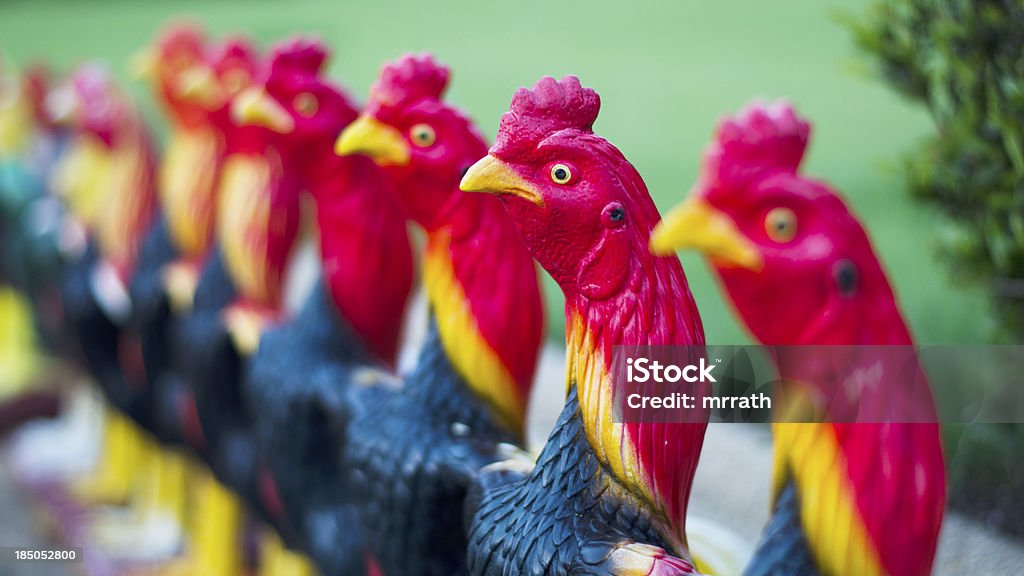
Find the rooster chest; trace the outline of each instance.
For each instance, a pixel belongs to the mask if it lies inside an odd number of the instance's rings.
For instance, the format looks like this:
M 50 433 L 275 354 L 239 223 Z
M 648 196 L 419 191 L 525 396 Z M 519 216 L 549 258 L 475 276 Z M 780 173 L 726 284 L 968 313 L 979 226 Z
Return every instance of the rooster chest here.
M 369 404 L 355 420 L 354 429 L 367 432 L 353 436 L 346 449 L 348 499 L 358 510 L 358 516 L 368 547 L 385 574 L 449 574 L 465 572 L 465 539 L 462 524 L 463 502 L 479 468 L 499 459 L 494 443 L 475 435 L 462 424 L 444 421 L 412 398 L 393 396 L 380 402 Z
M 505 484 L 486 492 L 474 518 L 469 537 L 469 568 L 471 574 L 492 576 L 519 574 L 531 575 L 572 573 L 590 573 L 582 569 L 617 543 L 627 540 L 668 548 L 650 521 L 648 514 L 633 499 L 621 496 L 622 491 L 589 449 L 578 410 L 574 389 L 532 473 L 519 481 Z M 593 573 L 601 573 L 599 563 Z
M 384 574 L 430 574 L 445 575 L 465 573 L 466 541 L 463 525 L 463 503 L 481 468 L 502 458 L 502 444 L 512 442 L 512 436 L 497 425 L 490 411 L 463 381 L 445 353 L 433 318 L 415 369 L 405 376 L 403 389 L 370 388 L 352 390 L 353 424 L 342 455 L 347 473 L 345 496 L 354 508 L 370 552 L 376 559 Z

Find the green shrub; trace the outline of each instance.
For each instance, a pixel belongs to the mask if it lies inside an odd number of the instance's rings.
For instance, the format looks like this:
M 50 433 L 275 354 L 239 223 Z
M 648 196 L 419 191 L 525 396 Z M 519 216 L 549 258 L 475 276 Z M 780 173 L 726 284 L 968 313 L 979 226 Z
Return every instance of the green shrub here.
M 1024 333 L 1024 0 L 878 0 L 863 20 L 851 22 L 858 44 L 872 56 L 882 77 L 905 97 L 926 107 L 934 122 L 936 133 L 906 155 L 904 166 L 908 190 L 916 197 L 938 208 L 949 217 L 940 236 L 941 253 L 956 280 L 982 282 L 992 291 L 1004 340 L 1020 342 Z M 1024 428 L 1021 424 L 945 426 L 946 452 L 950 470 L 951 505 L 1013 533 L 1024 533 Z
M 985 282 L 992 291 L 1006 336 L 1018 341 L 1024 334 L 1024 3 L 1019 0 L 889 0 L 873 5 L 866 19 L 853 25 L 858 43 L 874 57 L 885 80 L 903 95 L 927 107 L 937 132 L 906 158 L 906 177 L 910 193 L 947 213 L 951 224 L 940 237 L 942 251 L 958 279 Z

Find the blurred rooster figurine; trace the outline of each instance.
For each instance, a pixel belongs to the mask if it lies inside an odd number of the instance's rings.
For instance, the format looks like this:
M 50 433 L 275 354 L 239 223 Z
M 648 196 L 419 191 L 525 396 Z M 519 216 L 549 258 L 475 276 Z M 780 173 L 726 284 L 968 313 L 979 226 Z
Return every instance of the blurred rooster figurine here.
M 256 349 L 263 326 L 281 316 L 285 265 L 298 233 L 299 217 L 299 186 L 295 168 L 296 160 L 274 130 L 250 121 L 251 116 L 261 114 L 254 107 L 252 91 L 242 91 L 231 101 L 229 146 L 230 152 L 224 161 L 217 192 L 214 251 L 199 279 L 190 316 L 185 322 L 179 338 L 180 347 L 178 361 L 195 391 L 199 428 L 190 433 L 198 449 L 212 461 L 227 454 L 221 447 L 221 433 L 238 424 L 244 416 L 239 383 L 242 364 Z M 266 70 L 300 64 L 302 57 L 296 57 L 287 48 L 276 50 Z M 233 296 L 225 300 L 224 284 L 232 287 Z
M 571 76 L 558 80 L 543 77 L 532 89 L 517 90 L 489 154 L 470 168 L 461 182 L 461 189 L 498 194 L 537 261 L 556 279 L 566 296 L 568 364 L 566 404 L 533 470 L 515 461 L 486 469 L 470 500 L 469 572 L 482 575 L 543 574 L 692 574 L 685 532 L 686 504 L 707 424 L 614 423 L 611 405 L 615 383 L 610 375 L 613 346 L 703 344 L 703 328 L 678 259 L 656 258 L 647 251 L 648 235 L 660 217 L 639 174 L 615 147 L 591 131 L 600 107 L 599 96 Z
M 785 103 L 766 105 L 756 104 L 722 123 L 705 157 L 702 175 L 690 198 L 667 215 L 652 237 L 652 250 L 663 255 L 684 247 L 702 251 L 710 260 L 740 317 L 758 340 L 771 345 L 909 345 L 913 342 L 866 232 L 836 192 L 823 183 L 798 174 L 811 128 Z M 775 460 L 773 514 L 746 572 L 750 575 L 784 574 L 930 575 L 944 508 L 945 470 L 933 401 L 926 387 L 913 390 L 893 366 L 874 362 L 879 386 L 866 386 L 858 402 L 907 407 L 909 423 L 774 423 Z M 812 396 L 831 397 L 839 382 L 813 382 Z M 782 365 L 779 373 L 784 381 L 797 382 L 801 379 Z M 916 381 L 924 381 L 918 367 Z
M 259 490 L 263 473 L 258 455 L 256 425 L 243 399 L 243 380 L 265 328 L 284 319 L 283 296 L 286 265 L 298 232 L 300 187 L 306 179 L 304 170 L 318 168 L 306 155 L 319 143 L 325 147 L 355 112 L 327 96 L 321 101 L 299 98 L 298 109 L 287 110 L 268 97 L 263 88 L 249 87 L 232 96 L 230 108 L 229 152 L 223 166 L 217 193 L 216 247 L 201 276 L 190 315 L 179 334 L 178 365 L 182 367 L 195 396 L 194 402 L 182 414 L 187 424 L 186 434 L 211 466 L 219 480 L 234 489 L 234 496 L 221 490 L 208 496 L 206 513 L 217 517 L 216 527 L 204 526 L 204 530 L 224 544 L 217 557 L 204 560 L 206 573 L 228 574 L 240 569 L 241 558 L 236 552 L 241 536 L 241 497 L 266 518 Z M 253 78 L 261 86 L 317 77 L 327 55 L 320 42 L 300 39 L 280 44 L 269 57 L 265 68 Z M 235 296 L 225 301 L 224 286 L 230 286 Z M 225 73 L 220 77 L 227 82 L 232 77 Z M 221 90 L 231 86 L 221 82 Z
M 224 144 L 224 135 L 216 131 L 204 109 L 192 97 L 191 70 L 200 68 L 206 46 L 201 31 L 189 25 L 176 25 L 166 30 L 157 41 L 156 46 L 138 57 L 136 72 L 153 83 L 153 88 L 171 123 L 169 141 L 158 172 L 158 190 L 161 210 L 160 217 L 143 246 L 139 268 L 131 285 L 135 322 L 141 335 L 142 352 L 148 380 L 149 427 L 162 441 L 175 441 L 174 432 L 163 413 L 167 411 L 161 390 L 168 385 L 167 374 L 173 353 L 170 329 L 172 311 L 168 296 L 173 285 L 187 282 L 173 272 L 178 259 L 201 259 L 209 236 L 214 211 L 211 205 Z
M 169 450 L 150 449 L 149 481 L 140 498 L 144 521 L 120 547 L 126 556 L 165 559 L 181 551 L 184 541 L 187 463 L 175 447 L 183 441 L 180 407 L 192 401 L 179 373 L 173 369 L 175 330 L 190 308 L 199 272 L 211 250 L 217 177 L 228 146 L 228 109 L 232 96 L 247 85 L 255 72 L 254 51 L 241 39 L 208 46 L 199 30 L 187 24 L 170 27 L 159 40 L 155 49 L 136 60 L 141 74 L 154 81 L 154 87 L 172 122 L 170 142 L 159 171 L 158 187 L 162 216 L 148 236 L 131 287 L 135 326 L 140 334 L 148 385 L 138 392 L 146 408 L 141 422 L 163 442 L 172 444 Z M 227 302 L 232 294 L 229 286 L 221 285 L 219 301 Z M 201 546 L 192 546 L 193 554 L 202 554 Z
M 3 197 L 4 215 L 2 251 L 10 278 L 31 304 L 31 318 L 23 307 L 25 301 L 11 293 L 10 308 L 1 312 L 7 341 L 16 346 L 17 362 L 0 362 L 26 383 L 35 380 L 37 372 L 44 368 L 50 379 L 72 384 L 77 375 L 73 371 L 56 370 L 80 363 L 79 344 L 66 322 L 61 294 L 61 282 L 65 265 L 79 261 L 88 239 L 61 196 L 58 174 L 76 147 L 68 145 L 76 128 L 71 125 L 75 96 L 67 81 L 58 81 L 43 67 L 31 67 L 21 75 L 14 69 L 3 69 L 0 80 L 0 193 Z M 84 386 L 67 386 L 61 402 L 61 419 L 22 427 L 13 441 L 8 459 L 17 479 L 34 487 L 62 485 L 68 479 L 85 476 L 95 466 L 103 435 L 103 408 L 96 391 Z M 108 441 L 119 435 L 107 434 Z M 33 339 L 33 327 L 39 339 Z
M 37 209 L 47 192 L 46 177 L 62 150 L 62 132 L 50 121 L 44 105 L 49 81 L 47 70 L 37 67 L 23 72 L 8 68 L 0 60 L 0 315 L 2 326 L 0 338 L 0 434 L 24 420 L 35 416 L 52 415 L 56 408 L 52 390 L 39 389 L 38 384 L 46 379 L 45 362 L 35 336 L 37 326 L 46 345 L 65 340 L 59 336 L 62 318 L 53 312 L 60 305 L 44 306 L 43 301 L 55 294 L 55 276 L 59 257 L 51 237 L 33 234 L 33 226 L 27 223 L 45 220 Z
M 331 465 L 339 438 L 332 437 L 320 413 L 327 408 L 322 395 L 341 395 L 349 379 L 344 369 L 350 364 L 393 367 L 413 276 L 413 260 L 405 219 L 389 192 L 381 170 L 368 159 L 360 157 L 339 157 L 333 153 L 334 138 L 357 117 L 357 109 L 348 96 L 325 79 L 324 64 L 297 71 L 279 67 L 250 101 L 250 121 L 280 131 L 283 144 L 295 150 L 302 185 L 315 198 L 323 276 L 297 317 L 265 334 L 249 368 L 245 388 L 260 434 L 262 455 L 270 473 L 261 472 L 261 499 L 290 546 L 308 541 L 306 512 L 323 513 L 328 494 L 337 489 L 338 469 Z M 272 118 L 290 118 L 288 122 L 273 122 Z
M 449 72 L 428 57 L 408 57 L 384 68 L 365 113 L 341 134 L 336 148 L 344 155 L 364 153 L 385 167 L 390 189 L 397 193 L 400 204 L 428 230 L 428 257 L 424 274 L 432 314 L 429 332 L 415 368 L 401 380 L 369 365 L 352 364 L 348 371 L 334 370 L 335 386 L 320 394 L 321 414 L 337 440 L 333 461 L 338 479 L 332 502 L 312 504 L 332 507 L 313 522 L 308 544 L 325 574 L 449 574 L 465 572 L 465 537 L 462 525 L 462 501 L 479 468 L 500 459 L 505 452 L 501 443 L 521 440 L 526 403 L 541 337 L 542 309 L 535 267 L 516 231 L 494 199 L 464 195 L 456 188 L 463 170 L 486 151 L 485 144 L 466 117 L 440 100 Z M 507 313 L 514 302 L 520 307 L 515 315 Z M 494 258 L 501 266 L 485 267 Z M 304 504 L 285 501 L 285 507 Z
M 66 149 L 67 127 L 54 122 L 46 103 L 54 82 L 47 68 L 38 66 L 27 69 L 21 76 L 14 69 L 0 74 L 0 195 L 0 213 L 3 219 L 4 248 L 0 251 L 4 273 L 31 302 L 35 323 L 44 346 L 52 353 L 68 355 L 69 339 L 66 335 L 59 295 L 58 277 L 62 260 L 60 237 L 61 225 L 66 214 L 59 200 L 53 197 L 48 179 Z
M 85 65 L 74 72 L 65 88 L 55 96 L 58 119 L 72 122 L 74 133 L 71 147 L 58 168 L 56 187 L 69 205 L 73 227 L 82 231 L 81 255 L 68 265 L 60 285 L 66 316 L 90 370 L 112 402 L 127 414 L 137 414 L 139 408 L 134 391 L 146 383 L 139 353 L 127 329 L 133 310 L 127 287 L 136 268 L 140 248 L 155 212 L 154 157 L 149 136 L 137 111 L 115 85 L 109 73 L 97 65 Z M 78 485 L 77 493 L 88 501 L 119 502 L 125 500 L 132 480 L 131 469 L 141 437 L 136 429 L 121 417 L 111 414 L 108 427 L 109 448 L 104 455 L 114 460 L 89 481 Z
M 522 443 L 525 414 L 543 330 L 543 309 L 534 264 L 498 201 L 484 197 L 462 195 L 457 186 L 462 172 L 487 151 L 485 142 L 465 116 L 440 101 L 449 80 L 449 71 L 428 56 L 407 56 L 383 68 L 363 115 L 338 139 L 337 150 L 340 154 L 365 153 L 383 167 L 404 210 L 427 234 L 423 276 L 431 312 L 430 333 L 420 363 L 440 352 L 447 356 L 449 367 L 486 404 L 498 423 Z

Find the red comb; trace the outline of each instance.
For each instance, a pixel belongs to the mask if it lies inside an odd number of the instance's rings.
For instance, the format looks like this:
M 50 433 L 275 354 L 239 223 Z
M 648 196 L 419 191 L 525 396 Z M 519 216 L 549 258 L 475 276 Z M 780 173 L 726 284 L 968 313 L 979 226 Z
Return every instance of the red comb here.
M 157 41 L 157 45 L 160 51 L 165 54 L 175 52 L 179 50 L 188 50 L 197 54 L 201 52 L 205 39 L 203 29 L 195 22 L 184 21 L 173 23 L 163 29 Z
M 549 77 L 544 77 L 536 83 L 532 89 L 521 88 L 515 92 L 509 111 L 502 116 L 495 144 L 493 150 L 497 153 L 526 145 L 534 146 L 542 139 L 555 132 L 566 129 L 573 129 L 590 133 L 600 110 L 600 97 L 594 90 L 582 87 L 578 78 L 574 76 L 567 76 L 559 80 Z
M 374 105 L 389 107 L 403 106 L 422 99 L 440 100 L 447 86 L 450 75 L 450 69 L 436 62 L 430 54 L 406 55 L 387 65 L 382 70 L 380 76 L 371 93 L 371 99 Z
M 79 93 L 88 97 L 102 94 L 113 89 L 113 78 L 111 72 L 104 64 L 93 61 L 87 61 L 77 66 L 72 72 L 70 76 L 70 81 Z
M 210 55 L 210 61 L 215 62 L 240 61 L 254 61 L 256 58 L 256 51 L 249 39 L 239 36 L 227 38 L 215 46 Z
M 807 121 L 798 116 L 790 104 L 783 100 L 770 104 L 754 102 L 734 117 L 724 119 L 719 126 L 715 139 L 705 154 L 705 164 L 706 176 L 716 181 L 740 184 L 770 172 L 796 172 L 804 156 L 810 135 L 811 126 Z
M 272 52 L 271 59 L 271 74 L 282 73 L 300 75 L 316 75 L 321 71 L 329 56 L 329 51 L 325 44 L 317 38 L 306 38 L 300 37 L 282 43 L 276 46 Z

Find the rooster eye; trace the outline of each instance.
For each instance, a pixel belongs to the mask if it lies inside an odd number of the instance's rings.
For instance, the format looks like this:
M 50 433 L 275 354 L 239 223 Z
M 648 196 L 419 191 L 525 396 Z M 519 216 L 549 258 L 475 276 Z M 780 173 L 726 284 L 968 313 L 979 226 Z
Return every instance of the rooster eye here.
M 226 73 L 223 82 L 225 87 L 230 94 L 236 94 L 249 83 L 249 76 L 247 72 L 243 70 L 235 69 Z
M 618 228 L 623 226 L 626 216 L 625 211 L 621 203 L 614 201 L 606 205 L 602 211 L 602 222 L 606 228 Z
M 312 94 L 308 92 L 302 92 L 296 96 L 293 102 L 293 107 L 299 115 L 305 118 L 309 118 L 315 115 L 318 110 L 318 102 L 316 97 Z
M 833 278 L 841 295 L 845 297 L 850 297 L 856 294 L 859 282 L 859 278 L 856 266 L 853 262 L 847 259 L 843 259 L 837 262 L 833 270 Z
M 569 182 L 572 178 L 572 174 L 568 166 L 564 164 L 555 164 L 551 170 L 551 180 L 557 184 L 563 185 Z
M 795 214 L 791 209 L 779 207 L 772 210 L 765 216 L 765 229 L 768 237 L 777 242 L 783 243 L 791 241 L 795 236 L 797 232 L 797 223 Z
M 410 131 L 411 140 L 418 146 L 425 147 L 432 145 L 436 140 L 436 134 L 433 128 L 426 124 L 421 123 L 413 126 Z

